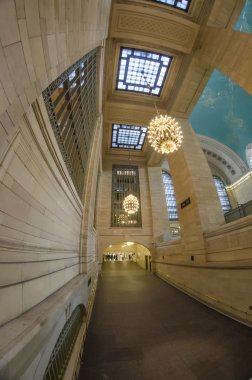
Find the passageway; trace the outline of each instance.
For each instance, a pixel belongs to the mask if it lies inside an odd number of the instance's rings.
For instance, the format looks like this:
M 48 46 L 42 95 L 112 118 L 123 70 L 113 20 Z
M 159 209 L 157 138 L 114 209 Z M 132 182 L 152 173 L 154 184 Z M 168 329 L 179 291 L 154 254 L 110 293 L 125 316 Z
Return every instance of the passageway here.
M 102 275 L 99 282 L 93 313 L 86 340 L 82 364 L 79 377 L 80 380 L 208 380 L 248 380 L 252 375 L 252 329 L 236 322 L 208 308 L 169 285 L 152 274 L 139 268 L 135 262 L 114 262 L 104 262 Z

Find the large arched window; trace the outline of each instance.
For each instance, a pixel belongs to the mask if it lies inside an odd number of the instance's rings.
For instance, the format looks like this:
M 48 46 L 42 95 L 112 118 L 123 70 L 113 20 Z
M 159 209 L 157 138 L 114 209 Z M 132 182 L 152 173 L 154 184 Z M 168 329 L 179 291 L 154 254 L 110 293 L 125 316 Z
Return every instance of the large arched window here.
M 178 213 L 177 208 L 175 195 L 174 188 L 171 176 L 170 175 L 167 171 L 163 170 L 162 171 L 162 175 L 165 192 L 168 211 L 169 220 L 178 220 Z
M 225 213 L 231 209 L 231 207 L 226 189 L 225 190 L 225 185 L 223 181 L 217 176 L 213 176 L 213 177 L 218 194 L 222 208 L 223 212 Z

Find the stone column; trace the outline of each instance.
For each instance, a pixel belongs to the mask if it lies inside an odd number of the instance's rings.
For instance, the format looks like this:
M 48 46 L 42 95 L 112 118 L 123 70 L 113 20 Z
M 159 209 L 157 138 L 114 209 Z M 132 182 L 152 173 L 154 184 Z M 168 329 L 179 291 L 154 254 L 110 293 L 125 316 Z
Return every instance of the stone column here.
M 184 253 L 193 256 L 192 260 L 205 260 L 205 253 L 203 232 L 213 227 L 221 225 L 225 223 L 223 214 L 216 188 L 212 176 L 211 172 L 199 141 L 187 119 L 178 119 L 183 131 L 183 143 L 177 152 L 168 155 L 168 160 L 176 195 L 183 248 Z M 190 204 L 183 208 L 181 207 L 181 203 L 190 198 Z
M 149 181 L 150 195 L 152 214 L 153 236 L 154 242 L 159 242 L 169 240 L 171 236 L 170 224 L 169 224 L 167 207 L 164 188 L 162 178 L 162 171 L 161 167 L 148 167 L 148 175 Z

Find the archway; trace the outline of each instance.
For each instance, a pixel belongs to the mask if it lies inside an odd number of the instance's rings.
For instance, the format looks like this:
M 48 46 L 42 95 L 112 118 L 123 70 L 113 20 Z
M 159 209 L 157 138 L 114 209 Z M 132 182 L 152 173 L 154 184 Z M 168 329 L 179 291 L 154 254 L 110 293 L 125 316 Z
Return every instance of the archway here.
M 131 242 L 127 241 L 128 242 L 123 242 L 115 244 L 110 245 L 105 248 L 103 252 L 103 262 L 108 261 L 131 261 L 135 262 L 142 268 L 146 270 L 151 271 L 151 254 L 148 248 L 147 248 L 141 244 L 135 242 Z

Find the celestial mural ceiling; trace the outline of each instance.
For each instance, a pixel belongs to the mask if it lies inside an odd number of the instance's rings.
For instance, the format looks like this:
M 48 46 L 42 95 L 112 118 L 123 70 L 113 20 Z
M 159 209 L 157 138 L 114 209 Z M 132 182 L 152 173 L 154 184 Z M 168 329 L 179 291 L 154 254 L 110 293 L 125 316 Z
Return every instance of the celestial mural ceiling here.
M 246 162 L 246 157 L 245 150 L 247 145 L 252 142 L 252 97 L 241 88 L 217 70 L 215 70 L 212 74 L 199 100 L 190 117 L 190 121 L 195 132 L 215 139 L 231 148 L 235 152 Z
M 247 0 L 241 13 L 234 27 L 234 30 L 247 33 L 252 33 L 252 0 Z

